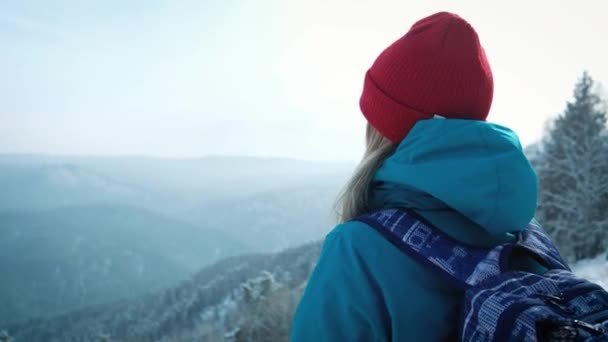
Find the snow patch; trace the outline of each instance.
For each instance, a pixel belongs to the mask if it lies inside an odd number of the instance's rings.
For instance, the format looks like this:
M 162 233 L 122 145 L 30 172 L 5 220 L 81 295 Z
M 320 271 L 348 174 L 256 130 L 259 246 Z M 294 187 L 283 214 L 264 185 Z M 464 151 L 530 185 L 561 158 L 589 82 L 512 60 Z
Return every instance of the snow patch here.
M 604 254 L 592 259 L 586 259 L 576 262 L 572 267 L 574 273 L 583 278 L 585 278 L 593 282 L 598 284 L 608 290 L 608 262 L 605 255 Z

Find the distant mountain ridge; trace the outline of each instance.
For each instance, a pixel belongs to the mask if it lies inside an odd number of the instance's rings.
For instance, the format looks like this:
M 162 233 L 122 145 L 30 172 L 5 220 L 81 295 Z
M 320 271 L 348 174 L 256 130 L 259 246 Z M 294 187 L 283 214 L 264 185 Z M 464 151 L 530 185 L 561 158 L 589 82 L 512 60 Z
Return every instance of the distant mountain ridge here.
M 123 206 L 95 206 L 72 207 L 33 213 L 0 213 L 0 269 L 3 275 L 0 285 L 0 322 L 17 321 L 32 317 L 53 315 L 80 307 L 130 297 L 171 285 L 181 279 L 185 279 L 200 268 L 224 257 L 241 253 L 251 249 L 243 243 L 220 231 L 200 228 L 141 209 Z
M 21 323 L 7 326 L 0 326 L 0 330 L 5 328 L 16 342 L 54 342 L 98 341 L 102 335 L 118 341 L 222 341 L 233 331 L 236 335 L 244 326 L 243 316 L 247 313 L 249 304 L 244 290 L 248 289 L 250 297 L 256 290 L 247 284 L 265 272 L 272 276 L 272 283 L 278 284 L 292 296 L 283 318 L 290 320 L 302 290 L 317 260 L 321 246 L 320 241 L 274 254 L 245 255 L 226 259 L 203 269 L 190 279 L 174 287 L 127 301 L 111 303 L 75 311 L 49 319 L 36 319 Z
M 142 187 L 127 183 L 73 164 L 30 164 L 26 165 L 4 164 L 0 163 L 0 184 L 3 190 L 0 194 L 0 212 L 45 210 L 77 205 L 89 205 L 99 203 L 129 204 L 141 201 L 141 207 L 146 204 L 142 199 L 150 198 L 149 190 Z
M 43 209 L 51 209 L 66 205 L 78 205 L 83 200 L 93 203 L 105 202 L 131 204 L 137 201 L 139 206 L 179 217 L 184 211 L 208 201 L 242 199 L 260 192 L 279 191 L 288 188 L 322 185 L 336 188 L 346 180 L 354 165 L 347 163 L 315 162 L 272 158 L 264 159 L 249 157 L 209 157 L 197 159 L 164 159 L 141 157 L 126 158 L 120 157 L 78 157 L 22 155 L 0 155 L 0 188 L 11 190 L 0 192 L 0 211 L 24 209 L 35 210 L 26 200 L 50 197 L 65 200 L 55 205 L 49 201 L 42 203 L 32 203 Z M 80 181 L 78 189 L 68 182 Z M 109 188 L 102 188 L 101 184 L 106 184 Z
M 322 239 L 334 225 L 332 205 L 353 167 L 348 163 L 314 162 L 273 158 L 209 157 L 197 159 L 167 159 L 140 157 L 86 157 L 23 155 L 0 155 L 0 275 L 0 332 L 6 324 L 38 317 L 42 319 L 82 308 L 135 297 L 175 285 L 210 263 L 225 257 L 247 253 L 277 252 L 303 243 Z
M 339 184 L 320 184 L 322 185 L 296 187 L 275 191 L 261 192 L 242 199 L 219 201 L 204 203 L 184 215 L 185 219 L 194 224 L 205 224 L 215 227 L 220 227 L 224 231 L 236 237 L 241 236 L 246 238 L 248 243 L 258 251 L 271 252 L 277 252 L 293 246 L 322 239 L 336 224 L 336 214 L 333 210 L 334 202 L 338 197 Z
M 334 223 L 333 203 L 351 171 L 351 165 L 344 163 L 321 163 L 284 159 L 267 159 L 231 157 L 210 157 L 198 159 L 172 160 L 137 157 L 133 159 L 114 157 L 58 157 L 19 155 L 0 155 L 0 202 L 0 212 L 31 211 L 52 209 L 68 206 L 108 204 L 140 207 L 199 226 L 209 227 L 224 231 L 244 240 L 259 251 L 275 251 L 322 238 Z

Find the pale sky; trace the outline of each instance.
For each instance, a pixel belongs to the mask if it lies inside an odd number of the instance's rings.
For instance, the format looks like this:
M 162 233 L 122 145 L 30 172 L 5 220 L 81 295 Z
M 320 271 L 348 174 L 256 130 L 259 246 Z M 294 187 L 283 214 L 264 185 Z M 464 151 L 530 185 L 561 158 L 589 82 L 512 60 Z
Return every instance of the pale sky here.
M 604 1 L 496 1 L 290 0 L 54 0 L 0 0 L 0 153 L 32 153 L 106 155 L 142 155 L 172 157 L 196 157 L 212 154 L 267 156 L 319 160 L 358 160 L 363 148 L 364 120 L 357 105 L 365 72 L 382 49 L 403 35 L 416 20 L 441 10 L 453 11 L 464 17 L 477 29 L 493 68 L 496 92 L 489 121 L 509 126 L 518 132 L 524 145 L 538 140 L 547 119 L 563 110 L 578 77 L 587 69 L 598 82 L 608 82 L 608 4 Z

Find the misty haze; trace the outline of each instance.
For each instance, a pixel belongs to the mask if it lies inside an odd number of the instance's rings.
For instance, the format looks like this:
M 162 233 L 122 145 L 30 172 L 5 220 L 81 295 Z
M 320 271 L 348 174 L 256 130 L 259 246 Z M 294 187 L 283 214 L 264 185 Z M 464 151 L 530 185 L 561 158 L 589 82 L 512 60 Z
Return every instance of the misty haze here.
M 394 1 L 224 1 L 172 0 L 143 1 L 17 0 L 0 3 L 0 329 L 0 342 L 221 341 L 289 341 L 294 314 L 322 251 L 324 239 L 340 221 L 339 201 L 366 151 L 366 121 L 359 104 L 365 73 L 381 50 L 405 33 L 415 20 L 438 11 L 454 11 L 466 17 L 479 32 L 492 66 L 495 88 L 487 123 L 510 127 L 520 138 L 524 157 L 539 180 L 537 215 L 576 274 L 608 288 L 608 185 L 608 140 L 607 117 L 608 48 L 605 3 L 590 1 L 556 4 L 552 1 L 483 3 L 471 0 L 406 2 Z

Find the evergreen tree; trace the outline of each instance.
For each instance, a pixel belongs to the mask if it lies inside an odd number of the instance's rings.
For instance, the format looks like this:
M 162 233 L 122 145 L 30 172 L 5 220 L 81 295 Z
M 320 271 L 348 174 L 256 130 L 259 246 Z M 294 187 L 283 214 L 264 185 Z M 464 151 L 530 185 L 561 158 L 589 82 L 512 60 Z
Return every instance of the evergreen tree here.
M 234 342 L 274 342 L 289 341 L 291 329 L 291 324 L 300 295 L 284 285 L 276 281 L 272 273 L 266 272 L 262 272 L 261 276 L 255 279 L 251 280 L 243 287 L 243 306 L 241 309 L 241 317 L 238 326 L 238 331 L 234 333 Z
M 594 256 L 605 251 L 608 228 L 608 142 L 606 131 L 607 114 L 605 105 L 595 91 L 593 79 L 585 72 L 576 85 L 573 100 L 567 103 L 565 111 L 549 124 L 548 129 L 542 142 L 540 153 L 534 163 L 538 173 L 540 190 L 539 197 L 538 218 L 555 240 L 563 254 L 569 261 L 573 261 Z

